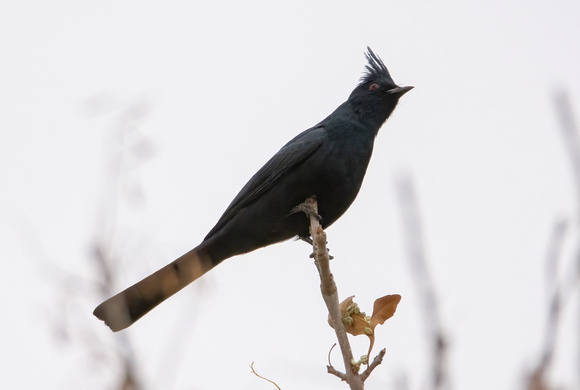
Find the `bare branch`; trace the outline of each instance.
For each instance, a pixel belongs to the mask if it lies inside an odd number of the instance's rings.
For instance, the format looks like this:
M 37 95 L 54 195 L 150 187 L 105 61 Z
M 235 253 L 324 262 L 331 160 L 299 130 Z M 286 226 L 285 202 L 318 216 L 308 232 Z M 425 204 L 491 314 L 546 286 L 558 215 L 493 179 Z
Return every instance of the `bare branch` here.
M 326 246 L 326 234 L 323 230 L 320 224 L 320 218 L 315 197 L 311 197 L 306 200 L 299 210 L 305 212 L 310 220 L 310 231 L 313 241 L 314 257 L 321 280 L 321 292 L 331 318 L 342 354 L 346 373 L 346 380 L 352 390 L 364 390 L 364 385 L 362 379 L 353 369 L 352 361 L 354 361 L 351 348 L 343 322 L 339 302 L 337 288 L 332 274 L 330 270 L 329 262 L 330 258 Z M 344 379 L 332 366 L 328 366 L 328 372 L 333 374 L 344 380 Z

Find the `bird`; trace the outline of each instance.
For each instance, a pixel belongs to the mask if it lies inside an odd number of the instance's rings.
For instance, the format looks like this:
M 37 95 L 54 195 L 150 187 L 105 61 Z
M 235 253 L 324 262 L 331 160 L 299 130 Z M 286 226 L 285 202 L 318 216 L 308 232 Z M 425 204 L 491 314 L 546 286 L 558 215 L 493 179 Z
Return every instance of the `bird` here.
M 115 332 L 129 327 L 159 304 L 227 259 L 237 255 L 248 253 L 263 247 L 297 237 L 309 241 L 309 220 L 299 213 L 293 211 L 308 198 L 316 198 L 322 229 L 331 226 L 352 204 L 359 192 L 372 154 L 375 139 L 379 130 L 398 104 L 399 98 L 412 89 L 412 86 L 397 86 L 380 57 L 367 46 L 365 71 L 360 80 L 345 102 L 319 123 L 297 135 L 287 143 L 260 169 L 247 182 L 200 244 L 174 261 L 97 306 L 93 313 Z

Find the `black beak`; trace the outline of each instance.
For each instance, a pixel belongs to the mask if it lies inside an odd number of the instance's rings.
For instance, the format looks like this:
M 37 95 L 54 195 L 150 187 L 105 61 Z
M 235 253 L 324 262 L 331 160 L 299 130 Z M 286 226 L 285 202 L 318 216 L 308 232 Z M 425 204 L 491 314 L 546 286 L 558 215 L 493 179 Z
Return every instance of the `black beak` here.
M 400 97 L 415 87 L 411 86 L 406 86 L 404 87 L 396 87 L 387 91 L 388 93 L 392 95 L 397 95 L 395 96 Z

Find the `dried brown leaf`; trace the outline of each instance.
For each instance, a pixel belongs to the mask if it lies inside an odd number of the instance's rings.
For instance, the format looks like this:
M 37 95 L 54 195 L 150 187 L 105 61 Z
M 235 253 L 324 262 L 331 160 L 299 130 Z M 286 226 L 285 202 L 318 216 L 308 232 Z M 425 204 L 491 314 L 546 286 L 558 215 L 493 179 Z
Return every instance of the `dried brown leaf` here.
M 354 296 L 350 296 L 340 303 L 341 315 L 346 332 L 355 336 L 369 333 L 370 324 L 366 317 L 364 312 L 360 312 L 357 304 L 353 300 Z M 330 327 L 334 327 L 330 315 L 328 320 Z
M 389 295 L 376 299 L 374 305 L 373 310 L 373 314 L 371 318 L 371 326 L 373 330 L 379 324 L 383 324 L 385 321 L 393 316 L 399 303 L 401 299 L 401 295 L 395 294 L 393 295 Z
M 370 344 L 367 356 L 370 356 L 374 343 L 375 327 L 393 316 L 401 299 L 401 295 L 389 295 L 376 299 L 373 308 L 373 314 L 371 318 L 366 317 L 364 312 L 361 312 L 357 304 L 353 301 L 354 296 L 350 296 L 340 303 L 341 315 L 346 332 L 355 336 L 363 334 L 370 338 Z M 328 319 L 329 325 L 334 328 L 332 320 L 329 315 Z

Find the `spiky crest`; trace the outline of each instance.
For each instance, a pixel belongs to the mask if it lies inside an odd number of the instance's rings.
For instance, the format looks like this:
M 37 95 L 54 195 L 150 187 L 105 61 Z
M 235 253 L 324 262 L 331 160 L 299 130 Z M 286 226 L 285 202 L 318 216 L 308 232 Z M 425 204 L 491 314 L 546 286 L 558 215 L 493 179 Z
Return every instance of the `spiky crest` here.
M 392 79 L 388 70 L 378 55 L 375 54 L 370 47 L 367 46 L 367 53 L 364 54 L 368 61 L 368 65 L 366 65 L 366 71 L 361 78 L 360 82 L 361 84 L 365 83 L 369 81 L 377 81 L 390 84 L 395 85 L 394 81 Z

